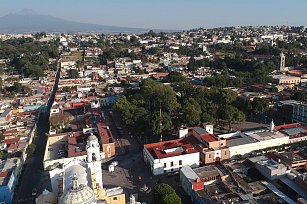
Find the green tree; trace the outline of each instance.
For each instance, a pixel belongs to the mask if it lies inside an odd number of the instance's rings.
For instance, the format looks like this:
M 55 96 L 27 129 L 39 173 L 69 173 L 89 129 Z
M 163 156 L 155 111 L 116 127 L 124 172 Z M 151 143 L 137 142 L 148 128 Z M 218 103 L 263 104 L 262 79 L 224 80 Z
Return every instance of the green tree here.
M 167 195 L 163 198 L 163 204 L 178 204 L 182 203 L 181 199 L 176 193 L 172 193 Z
M 69 69 L 67 72 L 68 78 L 73 79 L 74 79 L 79 77 L 79 74 L 77 70 L 75 69 Z
M 181 204 L 182 202 L 180 198 L 176 193 L 174 189 L 169 185 L 164 183 L 160 184 L 159 184 L 154 187 L 154 190 L 152 198 L 152 203 L 159 204 Z
M 30 144 L 27 148 L 27 153 L 30 157 L 31 156 L 35 153 L 36 147 L 36 145 L 32 143 L 33 144 Z
M 28 95 L 29 96 L 31 96 L 33 92 L 31 88 L 27 86 L 23 86 L 22 88 L 22 92 Z
M 5 137 L 4 136 L 2 131 L 0 131 L 0 142 L 2 143 Z
M 0 159 L 4 159 L 5 153 L 4 151 L 0 150 Z
M 172 115 L 181 105 L 177 102 L 176 93 L 171 87 L 154 81 L 149 79 L 143 81 L 143 84 L 140 90 L 135 90 L 127 89 L 125 96 L 119 97 L 113 108 L 119 112 L 121 116 L 124 123 L 136 132 L 143 134 L 152 135 L 157 135 L 161 134 L 161 128 L 160 124 L 162 120 L 162 132 L 170 132 L 173 128 L 173 120 Z M 160 109 L 161 107 L 162 117 L 160 117 Z
M 254 100 L 250 102 L 251 104 L 251 108 L 253 113 L 256 114 L 261 114 L 265 112 L 267 109 L 268 111 L 269 105 L 269 101 L 265 99 L 256 97 L 256 98 L 252 99 Z
M 172 124 L 172 120 L 169 113 L 163 112 L 162 113 L 160 118 L 160 112 L 158 111 L 152 112 L 154 113 L 149 114 L 147 123 L 152 134 L 156 136 L 161 134 L 161 124 L 160 124 L 162 121 L 162 133 L 171 131 L 173 126 Z
M 143 85 L 141 88 L 140 99 L 142 101 L 144 101 L 145 108 L 149 111 L 159 111 L 161 106 L 162 112 L 164 112 L 171 113 L 180 107 L 180 105 L 177 101 L 176 97 L 176 93 L 173 89 L 172 87 L 159 83 L 157 83 L 150 79 L 146 80 L 144 80 Z
M 167 81 L 171 83 L 178 82 L 185 82 L 187 81 L 186 77 L 182 74 L 178 72 L 174 71 L 170 72 L 167 78 Z
M 298 101 L 303 102 L 305 102 L 307 99 L 307 93 L 301 92 L 294 92 L 296 93 L 292 94 L 291 98 Z
M 14 82 L 13 87 L 13 91 L 17 93 L 20 93 L 22 90 L 22 85 L 20 83 L 16 82 Z
M 200 124 L 201 118 L 201 113 L 202 113 L 200 105 L 193 99 L 189 99 L 183 106 L 183 112 L 182 110 L 183 116 L 182 122 L 188 126 L 195 126 Z
M 133 36 L 130 37 L 130 43 L 133 45 L 137 45 L 135 46 L 139 45 L 139 41 L 137 37 L 133 35 Z
M 230 105 L 225 105 L 221 111 L 220 109 L 220 118 L 227 121 L 229 126 L 230 131 L 232 128 L 232 124 L 235 122 L 241 122 L 245 120 L 245 116 L 243 112 L 239 110 L 235 107 Z
M 214 106 L 217 106 L 219 109 L 224 106 L 226 105 L 230 105 L 236 100 L 237 96 L 236 92 L 233 91 L 229 89 L 221 89 L 211 88 L 207 95 L 212 102 L 213 107 Z
M 192 72 L 197 70 L 196 62 L 194 57 L 190 57 L 189 61 L 187 65 L 187 69 L 190 71 L 192 71 Z

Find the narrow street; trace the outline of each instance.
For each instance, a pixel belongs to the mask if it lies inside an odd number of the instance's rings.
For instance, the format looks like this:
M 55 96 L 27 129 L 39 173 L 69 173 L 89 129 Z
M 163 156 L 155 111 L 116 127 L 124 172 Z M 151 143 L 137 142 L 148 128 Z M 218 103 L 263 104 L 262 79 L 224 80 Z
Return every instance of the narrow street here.
M 56 91 L 57 91 L 60 74 L 60 69 L 57 72 L 55 83 L 50 97 L 47 106 L 47 111 L 41 113 L 41 115 L 37 124 L 37 129 L 38 135 L 34 139 L 33 143 L 36 145 L 36 149 L 34 155 L 26 159 L 24 166 L 23 172 L 20 177 L 15 194 L 13 202 L 14 203 L 32 204 L 35 203 L 35 198 L 31 196 L 33 188 L 36 188 L 38 195 L 42 193 L 44 186 L 42 186 L 41 178 L 43 177 L 43 160 L 44 154 L 47 138 L 45 134 L 49 132 L 49 116 L 50 108 L 54 100 Z

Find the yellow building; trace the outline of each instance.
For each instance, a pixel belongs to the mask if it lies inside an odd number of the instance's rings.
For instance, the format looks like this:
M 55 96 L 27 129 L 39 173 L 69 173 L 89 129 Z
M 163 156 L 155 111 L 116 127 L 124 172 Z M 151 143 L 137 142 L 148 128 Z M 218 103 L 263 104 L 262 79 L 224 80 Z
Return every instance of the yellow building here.
M 294 76 L 286 75 L 273 75 L 272 78 L 277 82 L 275 83 L 282 84 L 296 84 L 300 83 L 301 79 L 302 78 Z
M 279 92 L 284 90 L 284 87 L 282 86 L 275 86 L 275 87 L 278 93 Z

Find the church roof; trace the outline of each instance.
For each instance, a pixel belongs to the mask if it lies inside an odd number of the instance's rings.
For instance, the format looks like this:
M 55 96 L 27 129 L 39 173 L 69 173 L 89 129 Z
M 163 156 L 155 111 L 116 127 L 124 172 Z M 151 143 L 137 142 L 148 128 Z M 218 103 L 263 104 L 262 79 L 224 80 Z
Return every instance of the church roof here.
M 91 184 L 90 179 L 87 172 L 87 167 L 84 165 L 86 164 L 78 163 L 80 164 L 75 164 L 71 166 L 69 166 L 66 170 L 65 168 L 64 177 L 64 191 L 70 188 L 71 187 L 71 183 L 72 179 L 75 175 L 79 178 L 78 182 L 83 185 L 88 186 Z
M 81 184 L 78 183 L 78 179 L 76 176 L 71 180 L 73 180 L 73 184 L 66 190 L 65 190 L 60 199 L 59 204 L 95 204 L 96 202 L 95 195 L 92 189 L 89 187 L 85 185 Z

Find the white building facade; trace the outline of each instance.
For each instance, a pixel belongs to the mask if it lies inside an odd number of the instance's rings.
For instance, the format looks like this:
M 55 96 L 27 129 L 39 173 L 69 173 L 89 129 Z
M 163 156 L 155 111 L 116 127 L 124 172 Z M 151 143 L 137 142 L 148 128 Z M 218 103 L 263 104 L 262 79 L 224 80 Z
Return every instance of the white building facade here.
M 155 175 L 165 174 L 166 173 L 179 171 L 183 166 L 187 165 L 193 167 L 191 168 L 198 167 L 200 163 L 200 156 L 199 152 L 192 153 L 188 154 L 184 154 L 176 156 L 172 156 L 163 158 L 154 158 L 146 148 L 145 147 L 143 151 L 144 159 L 145 163 L 146 163 L 150 166 L 152 174 Z

